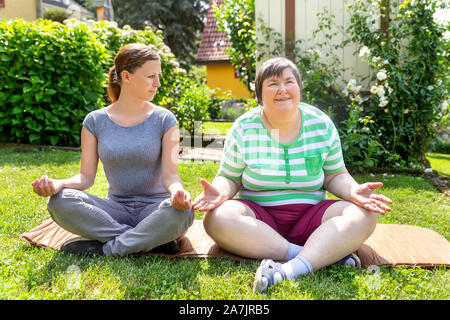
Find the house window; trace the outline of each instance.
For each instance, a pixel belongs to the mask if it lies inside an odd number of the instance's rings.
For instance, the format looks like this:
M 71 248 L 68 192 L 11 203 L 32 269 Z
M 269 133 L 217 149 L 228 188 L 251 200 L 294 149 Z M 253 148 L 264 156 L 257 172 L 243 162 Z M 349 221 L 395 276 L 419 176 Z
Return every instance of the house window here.
M 0 0 L 0 8 L 5 8 L 5 0 Z

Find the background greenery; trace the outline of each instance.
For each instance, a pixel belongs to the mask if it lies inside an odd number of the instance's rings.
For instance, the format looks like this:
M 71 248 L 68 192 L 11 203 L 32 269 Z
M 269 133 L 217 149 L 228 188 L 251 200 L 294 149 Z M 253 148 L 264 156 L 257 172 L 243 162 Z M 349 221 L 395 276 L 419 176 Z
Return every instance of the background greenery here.
M 450 42 L 450 23 L 436 21 L 434 14 L 439 9 L 445 8 L 446 1 L 377 0 L 373 1 L 348 1 L 349 25 L 344 27 L 336 24 L 334 17 L 325 10 L 318 14 L 319 24 L 309 40 L 315 40 L 316 45 L 301 49 L 303 41 L 297 41 L 293 52 L 289 54 L 302 74 L 304 91 L 304 101 L 317 106 L 329 114 L 341 131 L 345 161 L 361 167 L 385 167 L 422 168 L 430 166 L 424 154 L 434 146 L 432 142 L 442 124 L 448 118 L 449 74 L 450 66 L 448 54 Z M 254 27 L 254 7 L 248 4 L 252 1 L 240 0 L 221 7 L 217 15 L 219 24 L 233 42 L 230 53 L 241 58 L 231 61 L 237 68 L 243 64 L 252 65 L 258 60 L 285 55 L 286 44 L 280 34 L 262 24 L 259 30 L 263 38 L 258 44 L 253 36 Z M 363 78 L 342 79 L 344 68 L 334 52 L 350 45 L 361 48 L 360 56 L 369 63 L 373 75 L 368 88 L 361 86 Z M 242 55 L 244 48 L 255 48 L 259 55 Z M 345 40 L 333 41 L 339 34 Z M 252 79 L 251 72 L 247 72 L 246 79 Z M 380 28 L 380 14 L 384 27 Z M 324 40 L 317 41 L 319 33 Z M 247 20 L 238 17 L 247 16 Z M 229 8 L 233 8 L 231 15 Z
M 153 31 L 151 27 L 136 31 L 127 25 L 120 29 L 115 22 L 101 21 L 93 21 L 83 22 L 72 19 L 66 20 L 64 24 L 47 20 L 38 20 L 32 23 L 16 19 L 7 21 L 0 21 L 0 85 L 3 89 L 0 93 L 0 141 L 65 146 L 79 146 L 80 140 L 81 123 L 87 114 L 108 104 L 106 90 L 108 69 L 113 65 L 113 59 L 119 48 L 128 43 L 138 42 L 150 45 L 158 52 L 161 58 L 162 70 L 161 86 L 153 103 L 172 110 L 180 120 L 180 127 L 190 130 L 194 122 L 205 120 L 212 97 L 212 93 L 204 83 L 197 83 L 194 77 L 190 77 L 185 70 L 181 68 L 175 56 L 163 40 L 162 31 Z M 191 102 L 188 106 L 185 101 Z

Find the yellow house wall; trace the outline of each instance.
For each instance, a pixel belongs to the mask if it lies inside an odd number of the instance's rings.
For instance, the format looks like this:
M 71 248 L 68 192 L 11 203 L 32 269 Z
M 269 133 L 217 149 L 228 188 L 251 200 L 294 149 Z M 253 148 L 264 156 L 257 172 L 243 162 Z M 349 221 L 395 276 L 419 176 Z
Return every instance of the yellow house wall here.
M 17 18 L 21 18 L 28 22 L 33 21 L 37 19 L 38 9 L 38 0 L 5 0 L 5 8 L 0 8 L 0 19 L 4 19 L 7 20 Z
M 245 85 L 237 78 L 235 78 L 234 71 L 234 67 L 229 63 L 225 63 L 221 64 L 214 64 L 208 65 L 206 70 L 207 74 L 207 86 L 211 89 L 215 89 L 217 88 L 223 91 L 223 96 L 227 90 L 231 91 L 232 96 L 236 98 L 251 98 L 251 93 L 247 89 Z

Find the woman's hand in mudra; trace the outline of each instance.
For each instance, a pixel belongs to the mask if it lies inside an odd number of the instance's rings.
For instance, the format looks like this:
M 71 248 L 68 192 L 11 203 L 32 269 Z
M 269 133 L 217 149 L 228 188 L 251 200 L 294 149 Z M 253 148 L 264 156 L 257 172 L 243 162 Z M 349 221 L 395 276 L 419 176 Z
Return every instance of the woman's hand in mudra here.
M 187 210 L 191 208 L 191 197 L 189 193 L 187 191 L 183 190 L 178 190 L 172 194 L 170 199 L 172 207 L 178 210 Z
M 383 183 L 379 182 L 369 182 L 367 183 L 361 184 L 354 188 L 351 192 L 351 201 L 357 205 L 366 209 L 370 211 L 384 215 L 386 211 L 391 211 L 391 208 L 384 203 L 392 204 L 391 200 L 385 196 L 377 193 L 373 190 L 383 186 Z

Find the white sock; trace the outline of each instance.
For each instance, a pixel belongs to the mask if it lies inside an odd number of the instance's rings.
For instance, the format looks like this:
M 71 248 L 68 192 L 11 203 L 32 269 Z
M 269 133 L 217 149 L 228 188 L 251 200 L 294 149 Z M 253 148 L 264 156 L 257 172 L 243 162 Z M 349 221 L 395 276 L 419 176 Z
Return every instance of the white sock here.
M 286 263 L 282 264 L 281 268 L 285 273 L 288 279 L 289 280 L 296 279 L 299 275 L 309 273 L 313 271 L 313 269 L 311 265 L 304 257 L 297 255 L 297 256 Z
M 288 252 L 285 258 L 286 261 L 288 261 L 294 258 L 300 253 L 303 248 L 302 246 L 297 245 L 293 243 L 289 243 L 288 250 Z

